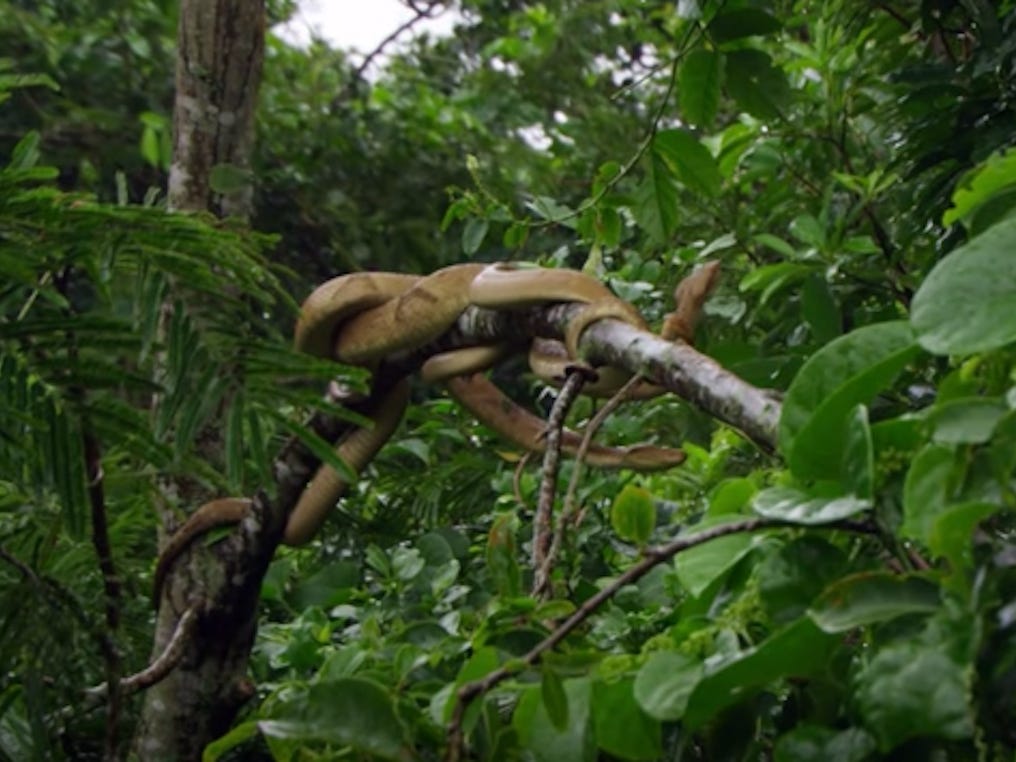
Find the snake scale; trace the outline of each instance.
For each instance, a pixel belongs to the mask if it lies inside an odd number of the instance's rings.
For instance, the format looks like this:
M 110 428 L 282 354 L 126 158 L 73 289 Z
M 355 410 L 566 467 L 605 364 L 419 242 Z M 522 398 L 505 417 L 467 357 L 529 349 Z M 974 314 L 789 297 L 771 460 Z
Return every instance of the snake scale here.
M 567 325 L 564 342 L 540 338 L 532 341 L 528 358 L 535 373 L 550 383 L 560 383 L 568 366 L 578 364 L 577 347 L 583 330 L 598 320 L 610 317 L 644 329 L 645 322 L 633 306 L 616 297 L 602 282 L 576 271 L 503 264 L 465 264 L 448 267 L 424 277 L 393 273 L 355 273 L 334 278 L 315 289 L 302 305 L 294 336 L 298 350 L 372 369 L 394 353 L 421 348 L 443 335 L 470 305 L 502 311 L 560 302 L 572 302 L 584 305 Z M 444 383 L 451 395 L 484 424 L 527 451 L 543 451 L 545 422 L 512 401 L 481 373 L 509 353 L 507 346 L 475 346 L 436 355 L 425 361 L 420 374 L 429 383 Z M 354 429 L 334 444 L 336 453 L 357 474 L 366 466 L 398 426 L 409 397 L 407 379 L 400 379 L 365 413 L 374 426 Z M 323 464 L 310 480 L 287 520 L 282 541 L 290 546 L 308 543 L 349 484 L 333 469 Z M 159 601 L 165 577 L 175 560 L 195 538 L 215 527 L 239 523 L 251 507 L 248 499 L 226 498 L 206 502 L 174 533 L 160 554 L 154 577 L 155 602 Z M 587 451 L 586 460 L 595 466 L 649 471 L 671 468 L 685 460 L 682 450 L 648 445 L 617 447 L 594 445 Z M 717 276 L 716 263 L 710 263 L 682 282 L 677 293 L 678 308 L 666 317 L 662 337 L 690 339 L 697 315 Z M 597 368 L 594 381 L 583 392 L 608 397 L 628 379 L 628 374 L 614 368 Z M 632 399 L 662 394 L 662 389 L 643 382 L 631 392 Z M 565 431 L 562 448 L 573 454 L 582 438 L 576 433 Z

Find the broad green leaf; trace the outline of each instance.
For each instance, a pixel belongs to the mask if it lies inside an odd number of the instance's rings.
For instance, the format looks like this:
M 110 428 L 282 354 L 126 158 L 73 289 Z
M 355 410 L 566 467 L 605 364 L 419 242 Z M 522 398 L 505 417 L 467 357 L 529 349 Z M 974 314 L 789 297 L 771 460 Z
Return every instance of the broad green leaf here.
M 876 736 L 880 751 L 887 752 L 909 739 L 921 736 L 956 740 L 970 738 L 974 728 L 971 708 L 969 702 L 973 672 L 970 666 L 957 663 L 940 647 L 932 647 L 913 640 L 905 640 L 882 648 L 857 675 L 854 694 L 865 725 Z
M 649 159 L 649 168 L 646 176 L 637 193 L 637 203 L 633 210 L 640 226 L 658 243 L 665 244 L 676 229 L 678 216 L 677 191 L 671 172 L 666 162 L 654 151 Z
M 993 154 L 977 168 L 962 178 L 952 196 L 953 206 L 943 214 L 942 223 L 946 226 L 971 217 L 976 210 L 1003 191 L 1016 184 L 1016 148 L 1010 148 L 1000 154 Z
M 719 44 L 744 37 L 769 35 L 779 30 L 782 25 L 778 20 L 765 11 L 752 8 L 742 8 L 721 13 L 714 17 L 708 26 L 708 30 L 714 41 Z
M 593 687 L 593 714 L 596 743 L 598 747 L 614 757 L 625 760 L 657 760 L 662 753 L 661 727 L 658 721 L 644 712 L 635 699 L 632 678 L 614 682 L 597 681 Z
M 913 613 L 932 613 L 941 606 L 939 587 L 925 578 L 913 576 L 902 577 L 886 573 L 877 572 L 860 574 L 841 579 L 826 589 L 810 609 L 808 614 L 824 632 L 835 633 Z
M 1002 505 L 986 502 L 967 502 L 948 506 L 937 515 L 932 523 L 927 545 L 935 555 L 946 558 L 953 570 L 968 570 L 973 567 L 972 540 L 974 531 L 981 521 L 1002 509 Z
M 684 588 L 693 596 L 697 597 L 718 578 L 724 574 L 753 549 L 756 539 L 746 532 L 719 537 L 679 553 L 675 561 L 678 578 Z M 722 521 L 702 521 L 689 534 L 722 525 Z
M 844 484 L 848 492 L 862 499 L 869 500 L 874 497 L 874 449 L 871 429 L 869 425 L 867 408 L 863 405 L 857 405 L 849 419 L 846 428 L 842 471 Z
M 654 155 L 662 157 L 674 173 L 678 180 L 690 190 L 712 198 L 721 192 L 722 178 L 716 161 L 706 148 L 689 132 L 679 129 L 658 131 L 653 140 Z
M 876 740 L 863 729 L 854 727 L 838 731 L 828 728 L 812 725 L 799 725 L 792 730 L 779 738 L 774 749 L 774 762 L 863 762 L 869 759 L 876 749 Z
M 950 501 L 956 485 L 957 477 L 958 456 L 951 448 L 940 445 L 929 444 L 919 452 L 912 462 L 905 479 L 903 497 L 903 507 L 904 519 L 900 532 L 903 536 L 917 539 L 925 544 L 929 542 L 934 523 Z
M 659 651 L 652 654 L 637 674 L 634 685 L 634 697 L 643 710 L 651 717 L 664 721 L 680 719 L 683 715 L 690 695 L 704 671 L 702 661 L 690 656 L 672 651 Z
M 682 63 L 679 75 L 678 90 L 681 111 L 687 123 L 702 128 L 708 128 L 714 121 L 718 108 L 724 68 L 724 59 L 721 52 L 699 48 L 690 53 Z
M 544 708 L 551 723 L 557 730 L 562 731 L 566 730 L 568 726 L 568 703 L 562 680 L 554 670 L 545 666 L 541 671 L 541 694 Z
M 999 422 L 1008 412 L 1008 407 L 999 399 L 974 397 L 954 399 L 937 406 L 929 417 L 933 429 L 932 440 L 940 444 L 982 444 L 990 440 Z
M 788 259 L 793 259 L 797 257 L 797 252 L 792 245 L 779 237 L 768 233 L 760 233 L 753 236 L 754 241 L 775 251 Z
M 804 320 L 808 325 L 816 342 L 820 344 L 826 344 L 842 334 L 842 318 L 839 308 L 826 280 L 822 277 L 815 275 L 805 281 L 801 294 L 801 313 Z
M 780 424 L 779 447 L 788 458 L 792 470 L 800 479 L 838 479 L 843 458 L 844 434 L 848 419 L 856 404 L 866 404 L 880 391 L 889 385 L 917 352 L 909 325 L 904 320 L 866 326 L 837 339 L 816 352 L 804 365 L 793 381 L 783 402 Z
M 833 497 L 815 497 L 795 488 L 785 487 L 774 487 L 758 492 L 753 501 L 753 508 L 756 513 L 767 518 L 805 525 L 820 525 L 848 518 L 872 507 L 872 500 L 848 495 Z
M 809 619 L 803 618 L 776 632 L 758 646 L 745 652 L 732 661 L 727 661 L 701 679 L 689 698 L 683 721 L 691 729 L 700 727 L 717 716 L 720 711 L 749 697 L 757 690 L 771 685 L 784 678 L 810 676 L 826 669 L 829 656 L 840 640 L 823 632 Z
M 406 730 L 396 713 L 391 696 L 380 684 L 361 678 L 353 677 L 312 685 L 304 698 L 281 706 L 275 717 L 258 722 L 259 728 L 264 735 L 278 739 L 309 741 L 315 740 L 351 747 L 361 753 L 371 754 L 384 759 L 400 759 L 407 753 Z
M 1016 310 L 1011 309 L 1016 300 L 1016 259 L 1011 255 L 1016 248 L 1016 217 L 1000 222 L 945 257 L 934 267 L 915 294 L 911 307 L 911 321 L 921 346 L 934 354 L 963 356 L 1000 348 L 1016 340 Z
M 628 483 L 621 491 L 612 503 L 610 515 L 612 528 L 620 538 L 641 546 L 648 542 L 656 523 L 656 508 L 651 495 L 646 489 Z
M 791 92 L 789 84 L 783 71 L 774 65 L 769 55 L 760 51 L 751 49 L 742 49 L 727 52 L 726 83 L 728 92 L 745 112 L 762 120 L 773 120 L 778 118 L 782 109 L 790 99 Z
M 739 290 L 743 292 L 761 290 L 760 304 L 764 304 L 777 293 L 787 287 L 804 279 L 815 272 L 815 267 L 811 265 L 792 262 L 783 262 L 771 265 L 765 265 L 754 269 L 744 276 L 739 285 Z
M 487 234 L 489 227 L 489 221 L 485 218 L 472 217 L 466 223 L 463 228 L 461 244 L 463 253 L 470 256 L 476 253 L 482 244 Z
M 716 487 L 710 496 L 708 509 L 706 515 L 711 517 L 743 512 L 758 490 L 753 481 L 744 477 L 728 479 L 722 482 Z
M 564 687 L 569 709 L 569 722 L 563 730 L 557 729 L 551 721 L 542 700 L 542 692 L 537 685 L 524 691 L 512 718 L 512 724 L 518 734 L 521 745 L 529 751 L 536 762 L 593 762 L 597 757 L 590 714 L 591 684 L 588 678 L 565 680 Z
M 826 234 L 824 228 L 817 218 L 809 214 L 802 214 L 790 222 L 789 231 L 797 240 L 810 246 L 819 251 L 824 251 L 826 246 Z

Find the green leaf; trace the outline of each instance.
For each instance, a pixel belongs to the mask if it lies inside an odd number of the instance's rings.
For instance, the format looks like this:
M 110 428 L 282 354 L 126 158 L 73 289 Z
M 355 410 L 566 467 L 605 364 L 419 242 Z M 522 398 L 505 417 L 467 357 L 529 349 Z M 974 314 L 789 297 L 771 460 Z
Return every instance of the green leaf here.
M 758 490 L 754 482 L 750 479 L 741 477 L 723 480 L 713 491 L 709 499 L 709 506 L 706 515 L 712 517 L 743 512 Z
M 596 758 L 596 749 L 594 741 L 590 713 L 591 685 L 588 678 L 565 680 L 564 688 L 569 709 L 569 721 L 566 728 L 558 730 L 551 721 L 542 700 L 542 692 L 536 685 L 524 691 L 512 719 L 512 725 L 517 732 L 522 746 L 529 750 L 536 762 L 593 762 Z
M 1016 148 L 1011 148 L 999 154 L 993 154 L 978 167 L 962 178 L 952 196 L 953 206 L 944 213 L 942 220 L 943 225 L 948 226 L 960 220 L 966 220 L 972 217 L 975 211 L 1006 190 L 1011 190 L 1016 183 Z
M 259 723 L 255 719 L 240 724 L 232 728 L 228 733 L 207 745 L 202 753 L 202 762 L 217 762 L 224 754 L 256 737 L 259 729 Z
M 381 684 L 361 678 L 352 677 L 312 685 L 305 696 L 281 706 L 274 718 L 260 721 L 257 725 L 263 734 L 276 739 L 308 741 L 314 740 L 348 746 L 359 752 L 375 755 L 383 759 L 400 760 L 408 751 L 406 744 L 406 730 L 396 713 L 392 698 Z
M 655 242 L 665 244 L 676 229 L 678 216 L 677 190 L 667 163 L 654 151 L 649 158 L 649 170 L 637 193 L 637 203 L 633 210 L 638 223 Z
M 958 456 L 951 448 L 930 443 L 922 449 L 913 460 L 905 478 L 903 496 L 903 506 L 904 520 L 899 532 L 904 536 L 917 539 L 925 544 L 929 542 L 934 523 L 950 501 L 957 481 Z
M 842 470 L 844 485 L 848 492 L 862 499 L 871 500 L 874 496 L 874 448 L 872 434 L 868 419 L 868 411 L 864 405 L 857 405 L 849 419 L 846 428 Z
M 747 533 L 738 533 L 719 537 L 681 552 L 675 560 L 678 578 L 682 585 L 692 596 L 697 597 L 717 579 L 730 569 L 752 550 L 756 541 L 754 537 Z M 704 521 L 694 527 L 694 531 L 700 531 L 720 525 L 726 522 L 720 521 Z
M 632 679 L 625 679 L 615 682 L 596 682 L 593 687 L 593 713 L 596 743 L 598 747 L 614 757 L 625 760 L 657 760 L 662 753 L 661 727 L 658 721 L 646 714 L 635 700 Z
M 724 662 L 700 680 L 688 700 L 684 720 L 685 726 L 695 729 L 715 718 L 722 710 L 747 698 L 756 691 L 784 678 L 807 677 L 827 669 L 829 656 L 839 641 L 834 637 L 822 632 L 810 619 L 803 618 L 776 632 L 758 646 L 732 660 Z
M 779 436 L 780 449 L 787 457 L 792 470 L 799 478 L 838 479 L 843 457 L 845 427 L 855 406 L 870 401 L 874 395 L 889 385 L 917 352 L 909 326 L 904 320 L 867 326 L 837 339 L 816 352 L 804 365 L 793 381 L 783 402 Z
M 826 280 L 816 274 L 805 281 L 801 294 L 801 312 L 804 320 L 808 325 L 817 344 L 826 344 L 842 334 L 842 318 L 839 308 Z
M 869 759 L 876 749 L 875 739 L 861 728 L 850 728 L 839 731 L 813 725 L 800 725 L 784 735 L 777 741 L 774 752 L 774 762 L 863 762 Z
M 652 654 L 637 674 L 633 688 L 636 701 L 649 716 L 661 721 L 676 720 L 683 716 L 690 696 L 704 671 L 702 661 L 687 655 L 671 651 L 659 651 Z
M 809 611 L 809 615 L 824 632 L 836 633 L 914 613 L 932 613 L 941 606 L 939 587 L 925 578 L 914 576 L 902 577 L 880 572 L 873 572 L 855 575 L 839 580 L 827 588 Z
M 612 528 L 620 538 L 641 546 L 649 540 L 656 523 L 656 508 L 649 491 L 628 483 L 613 501 L 610 515 Z
M 769 55 L 757 50 L 743 49 L 727 52 L 726 83 L 729 94 L 745 112 L 762 120 L 773 120 L 779 118 L 782 107 L 789 101 L 791 93 L 789 84 L 783 71 L 774 65 Z
M 760 492 L 754 497 L 753 508 L 756 513 L 767 518 L 803 525 L 819 525 L 841 520 L 857 514 L 872 507 L 872 500 L 851 496 L 823 497 L 815 497 L 795 488 L 785 487 L 773 487 Z
M 662 157 L 674 173 L 679 181 L 690 190 L 711 197 L 719 196 L 723 180 L 717 163 L 710 152 L 688 131 L 677 129 L 658 131 L 653 140 L 654 155 Z
M 774 623 L 780 625 L 786 624 L 801 617 L 814 600 L 829 583 L 840 576 L 847 563 L 846 554 L 835 545 L 820 537 L 804 535 L 768 550 L 763 561 L 757 568 L 756 575 L 764 608 Z
M 462 236 L 462 249 L 464 254 L 470 256 L 476 253 L 482 244 L 487 234 L 489 227 L 489 221 L 485 218 L 472 217 L 466 223 L 463 229 Z
M 702 128 L 707 128 L 712 124 L 717 114 L 724 69 L 724 58 L 722 53 L 704 48 L 698 48 L 690 53 L 682 63 L 679 75 L 678 90 L 681 110 L 687 123 Z
M 930 422 L 933 427 L 932 440 L 940 444 L 983 444 L 991 439 L 997 425 L 1008 412 L 1008 408 L 1001 400 L 976 397 L 951 400 L 935 407 L 929 417 Z
M 545 666 L 542 670 L 541 693 L 544 708 L 551 723 L 557 730 L 562 731 L 566 730 L 568 726 L 568 703 L 562 680 L 554 670 Z
M 352 561 L 337 561 L 325 566 L 315 573 L 301 580 L 292 592 L 291 601 L 294 608 L 300 610 L 315 606 L 327 608 L 346 601 L 350 597 L 351 589 L 356 587 L 361 578 L 360 567 Z
M 714 41 L 719 44 L 746 37 L 768 35 L 780 30 L 782 26 L 778 20 L 764 11 L 752 8 L 742 8 L 721 13 L 714 17 L 708 26 L 708 30 Z
M 1002 510 L 1002 506 L 994 503 L 980 502 L 965 502 L 948 506 L 940 511 L 932 522 L 927 544 L 935 555 L 943 557 L 947 560 L 954 571 L 969 570 L 973 569 L 972 539 L 974 531 L 981 521 Z
M 501 514 L 495 518 L 488 535 L 486 551 L 486 566 L 496 589 L 499 594 L 509 597 L 518 595 L 521 590 L 521 571 L 518 564 L 515 534 L 517 527 L 517 519 L 514 514 Z
M 1011 255 L 1016 248 L 1016 217 L 1002 221 L 954 251 L 937 263 L 915 294 L 911 307 L 911 321 L 921 346 L 934 354 L 963 356 L 1000 348 L 1016 340 L 1016 310 L 1011 309 L 1016 300 L 1016 259 Z
M 854 694 L 866 727 L 875 734 L 881 752 L 888 752 L 908 739 L 925 736 L 956 740 L 970 738 L 974 728 L 969 701 L 973 672 L 969 666 L 956 663 L 943 650 L 911 640 L 906 640 L 882 648 L 857 675 Z

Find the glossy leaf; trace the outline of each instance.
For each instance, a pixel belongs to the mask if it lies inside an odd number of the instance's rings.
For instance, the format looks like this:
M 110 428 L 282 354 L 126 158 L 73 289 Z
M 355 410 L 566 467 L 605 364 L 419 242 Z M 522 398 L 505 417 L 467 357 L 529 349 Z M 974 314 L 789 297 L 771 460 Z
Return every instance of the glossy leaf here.
M 845 443 L 842 469 L 844 487 L 852 494 L 862 499 L 871 500 L 874 496 L 875 469 L 874 464 L 874 448 L 871 429 L 869 425 L 867 408 L 863 405 L 857 405 L 848 421 L 845 433 Z
M 784 400 L 780 422 L 780 448 L 788 457 L 792 469 L 799 478 L 838 479 L 843 456 L 844 432 L 851 412 L 857 404 L 866 403 L 877 393 L 888 386 L 917 351 L 909 327 L 904 321 L 872 325 L 859 329 L 832 342 L 814 354 L 796 376 Z
M 900 530 L 903 535 L 928 543 L 935 522 L 951 500 L 957 478 L 958 457 L 951 448 L 938 445 L 927 445 L 913 460 L 906 476 L 903 494 L 904 521 Z
M 653 139 L 653 149 L 669 166 L 678 180 L 690 190 L 711 197 L 718 195 L 722 184 L 722 178 L 716 161 L 706 148 L 688 131 L 677 129 L 659 131 Z
M 867 573 L 844 578 L 828 587 L 810 609 L 809 614 L 819 627 L 828 633 L 836 633 L 913 613 L 932 613 L 941 606 L 940 592 L 936 584 L 922 577 L 901 577 L 885 573 Z
M 661 721 L 676 720 L 683 716 L 690 695 L 704 671 L 702 661 L 674 651 L 660 651 L 652 654 L 639 670 L 634 683 L 634 696 L 639 705 L 649 716 Z
M 933 441 L 942 444 L 982 444 L 990 440 L 997 425 L 1008 412 L 1008 408 L 1001 400 L 982 398 L 963 398 L 951 400 L 935 408 L 930 417 L 930 421 L 933 428 Z
M 1016 262 L 1010 254 L 1016 247 L 1016 218 L 1010 218 L 997 224 L 948 255 L 936 264 L 915 294 L 911 307 L 911 322 L 921 346 L 935 354 L 964 356 L 999 348 L 1016 340 L 1016 312 L 1010 308 L 1016 298 Z
M 679 553 L 675 561 L 678 578 L 684 588 L 693 596 L 698 596 L 753 549 L 755 539 L 746 533 L 723 536 Z M 723 522 L 705 522 L 695 527 L 695 531 L 703 530 Z
M 871 500 L 853 496 L 823 497 L 815 497 L 797 489 L 786 487 L 775 487 L 764 490 L 756 495 L 752 504 L 755 512 L 767 518 L 805 525 L 820 525 L 848 518 L 872 507 Z
M 569 710 L 569 721 L 566 728 L 560 730 L 554 726 L 543 703 L 541 690 L 536 686 L 523 692 L 522 697 L 513 715 L 512 724 L 517 732 L 522 746 L 529 751 L 536 762 L 593 762 L 596 758 L 596 748 L 593 736 L 590 704 L 592 689 L 589 679 L 574 679 L 563 682 Z
M 778 739 L 774 752 L 774 762 L 866 762 L 876 750 L 877 745 L 874 738 L 862 728 L 854 727 L 839 731 L 819 726 L 803 724 Z

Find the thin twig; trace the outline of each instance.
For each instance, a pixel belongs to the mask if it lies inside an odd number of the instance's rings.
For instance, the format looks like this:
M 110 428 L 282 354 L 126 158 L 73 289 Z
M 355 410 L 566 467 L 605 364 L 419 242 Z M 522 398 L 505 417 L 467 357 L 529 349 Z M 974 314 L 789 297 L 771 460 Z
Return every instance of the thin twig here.
M 508 678 L 536 664 L 544 654 L 560 643 L 598 608 L 625 587 L 635 583 L 656 566 L 669 560 L 678 553 L 721 537 L 759 530 L 791 527 L 801 529 L 801 525 L 764 518 L 750 518 L 710 528 L 690 535 L 678 537 L 662 546 L 646 549 L 643 558 L 583 603 L 575 612 L 547 637 L 523 656 L 493 671 L 482 678 L 462 685 L 457 692 L 457 698 L 447 732 L 448 744 L 446 762 L 459 762 L 462 753 L 463 739 L 462 724 L 466 711 L 473 700 L 486 693 Z M 845 520 L 814 527 L 815 529 L 838 530 L 867 534 L 878 533 L 877 528 L 868 522 Z
M 548 417 L 546 447 L 543 461 L 538 503 L 533 528 L 532 564 L 534 572 L 532 591 L 534 597 L 543 597 L 549 586 L 549 576 L 544 576 L 545 562 L 552 543 L 552 517 L 559 468 L 562 431 L 565 418 L 585 381 L 587 371 L 577 367 L 569 370 Z

